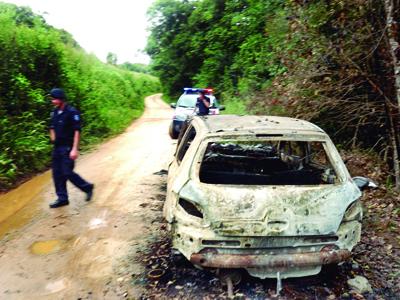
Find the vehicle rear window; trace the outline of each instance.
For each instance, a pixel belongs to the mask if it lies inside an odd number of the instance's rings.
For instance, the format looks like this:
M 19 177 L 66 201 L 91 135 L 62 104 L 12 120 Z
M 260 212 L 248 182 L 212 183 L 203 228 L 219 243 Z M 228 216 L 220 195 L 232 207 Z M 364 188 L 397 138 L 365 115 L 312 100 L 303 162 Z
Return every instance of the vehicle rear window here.
M 212 142 L 208 144 L 200 168 L 200 181 L 204 183 L 223 184 L 260 185 L 309 185 L 332 184 L 337 181 L 337 176 L 324 149 L 324 142 L 287 141 L 283 140 L 275 140 L 273 141 L 242 141 Z

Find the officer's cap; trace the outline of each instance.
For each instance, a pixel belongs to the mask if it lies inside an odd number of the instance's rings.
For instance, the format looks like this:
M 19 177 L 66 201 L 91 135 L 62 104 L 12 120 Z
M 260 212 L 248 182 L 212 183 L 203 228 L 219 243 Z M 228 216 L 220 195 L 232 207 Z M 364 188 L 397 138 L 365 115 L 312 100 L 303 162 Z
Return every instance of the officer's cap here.
M 50 91 L 49 96 L 52 98 L 64 100 L 66 99 L 66 96 L 64 90 L 60 88 L 54 88 Z

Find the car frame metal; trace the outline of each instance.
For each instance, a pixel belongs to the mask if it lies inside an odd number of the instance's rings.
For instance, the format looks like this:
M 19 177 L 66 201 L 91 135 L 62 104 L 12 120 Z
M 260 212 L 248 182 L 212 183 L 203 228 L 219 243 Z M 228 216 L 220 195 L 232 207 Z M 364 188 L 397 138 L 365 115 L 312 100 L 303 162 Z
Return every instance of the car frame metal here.
M 360 239 L 361 231 L 362 209 L 360 201 L 361 191 L 350 175 L 337 150 L 327 134 L 319 127 L 306 121 L 286 117 L 221 115 L 217 116 L 194 117 L 179 138 L 175 155 L 169 167 L 167 190 L 167 196 L 163 212 L 172 236 L 172 248 L 177 253 L 181 253 L 196 266 L 204 268 L 220 268 L 227 269 L 244 268 L 253 276 L 261 278 L 283 278 L 313 275 L 320 272 L 322 265 L 342 262 L 351 256 L 351 251 Z M 337 175 L 336 181 L 331 184 L 303 185 L 267 185 L 213 184 L 201 182 L 199 175 L 207 147 L 212 142 L 228 140 L 268 140 L 316 141 L 322 144 Z

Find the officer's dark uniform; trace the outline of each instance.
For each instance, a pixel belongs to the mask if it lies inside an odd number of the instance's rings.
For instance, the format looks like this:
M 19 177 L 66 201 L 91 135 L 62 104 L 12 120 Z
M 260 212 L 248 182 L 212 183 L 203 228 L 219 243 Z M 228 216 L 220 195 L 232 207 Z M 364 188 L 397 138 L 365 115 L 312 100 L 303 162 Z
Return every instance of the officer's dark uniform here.
M 196 105 L 198 109 L 197 114 L 197 115 L 201 116 L 204 115 L 208 115 L 209 113 L 209 108 L 205 106 L 205 105 L 201 99 L 200 100 L 200 96 L 197 100 Z M 204 96 L 205 100 L 210 104 L 210 99 L 208 97 Z
M 69 180 L 77 187 L 81 190 L 87 193 L 91 193 L 93 186 L 78 175 L 77 173 L 73 172 L 74 166 L 74 161 L 68 156 L 72 148 L 74 136 L 76 130 L 81 131 L 81 119 L 79 111 L 73 107 L 66 104 L 63 111 L 56 109 L 52 112 L 50 129 L 55 130 L 55 136 L 54 147 L 52 155 L 52 165 L 53 177 L 56 193 L 58 197 L 58 201 L 68 203 L 68 195 L 66 185 L 67 180 Z

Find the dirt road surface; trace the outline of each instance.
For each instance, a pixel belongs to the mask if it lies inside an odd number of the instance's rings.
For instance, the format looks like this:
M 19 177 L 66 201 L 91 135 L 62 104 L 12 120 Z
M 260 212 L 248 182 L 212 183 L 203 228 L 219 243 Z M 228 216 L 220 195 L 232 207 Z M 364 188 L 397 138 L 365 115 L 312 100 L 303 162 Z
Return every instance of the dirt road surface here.
M 49 210 L 48 203 L 56 199 L 49 172 L 41 175 L 0 199 L 0 204 L 6 203 L 1 209 L 0 218 L 9 217 L 0 223 L 0 299 L 113 299 L 136 298 L 141 295 L 141 287 L 131 283 L 132 275 L 143 273 L 143 266 L 139 263 L 135 263 L 135 257 L 156 225 L 152 225 L 152 210 L 159 210 L 165 193 L 160 188 L 165 176 L 160 176 L 158 172 L 166 168 L 173 151 L 175 142 L 168 137 L 167 130 L 173 111 L 160 98 L 160 94 L 146 98 L 146 110 L 144 115 L 119 136 L 110 140 L 91 152 L 83 155 L 78 159 L 76 171 L 89 181 L 96 183 L 93 201 L 84 202 L 85 195 L 73 186 L 69 184 L 70 206 Z M 13 212 L 19 204 L 21 206 L 17 213 Z

